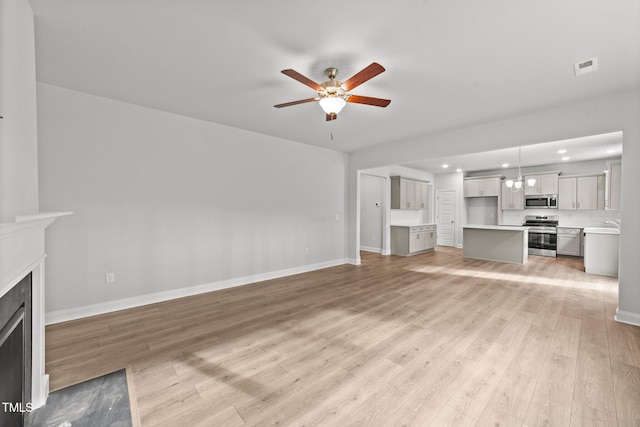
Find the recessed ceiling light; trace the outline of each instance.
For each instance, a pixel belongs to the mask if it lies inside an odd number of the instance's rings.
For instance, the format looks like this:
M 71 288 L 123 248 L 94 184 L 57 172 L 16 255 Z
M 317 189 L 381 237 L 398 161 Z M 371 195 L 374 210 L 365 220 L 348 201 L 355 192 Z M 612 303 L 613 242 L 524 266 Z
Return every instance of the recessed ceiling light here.
M 443 164 L 442 167 L 446 169 L 447 168 L 450 166 L 447 164 Z
M 559 154 L 563 154 L 567 152 L 567 150 L 565 149 L 561 149 L 556 152 Z
M 503 162 L 502 167 L 505 168 L 509 167 L 509 164 L 508 163 L 504 163 Z
M 462 169 L 461 168 L 457 168 L 456 171 L 457 172 L 462 172 Z
M 570 157 L 568 156 L 564 156 L 566 157 L 562 157 L 561 161 L 562 159 L 562 161 L 566 161 L 570 159 Z
M 607 152 L 605 153 L 610 153 L 608 154 L 613 153 L 617 151 L 614 149 L 610 149 L 605 151 Z

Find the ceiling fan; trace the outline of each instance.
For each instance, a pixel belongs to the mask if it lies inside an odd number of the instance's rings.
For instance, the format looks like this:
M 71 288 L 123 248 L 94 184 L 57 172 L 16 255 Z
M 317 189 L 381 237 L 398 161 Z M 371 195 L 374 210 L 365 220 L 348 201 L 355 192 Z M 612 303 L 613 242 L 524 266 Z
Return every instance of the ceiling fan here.
M 274 105 L 275 108 L 279 108 L 311 102 L 318 101 L 320 105 L 326 113 L 326 120 L 328 121 L 337 119 L 337 115 L 347 102 L 371 105 L 381 107 L 386 107 L 391 101 L 387 99 L 377 98 L 355 95 L 348 92 L 386 70 L 378 63 L 374 62 L 343 82 L 335 80 L 338 73 L 338 69 L 333 67 L 328 68 L 324 71 L 329 80 L 319 84 L 292 69 L 282 70 L 282 73 L 308 86 L 317 91 L 318 96 L 301 100 Z

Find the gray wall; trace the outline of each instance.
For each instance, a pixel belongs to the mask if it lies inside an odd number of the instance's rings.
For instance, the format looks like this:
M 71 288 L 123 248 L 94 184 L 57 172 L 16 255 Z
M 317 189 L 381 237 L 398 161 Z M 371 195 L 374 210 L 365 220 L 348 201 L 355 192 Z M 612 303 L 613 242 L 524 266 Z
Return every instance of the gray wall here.
M 69 210 L 75 213 L 51 230 L 47 244 L 47 321 L 61 320 L 150 301 L 149 295 L 169 297 L 180 296 L 180 289 L 213 289 L 244 281 L 260 280 L 278 272 L 287 273 L 345 262 L 345 180 L 346 154 L 248 132 L 44 84 L 38 84 L 39 158 L 40 166 L 40 203 L 43 210 Z M 115 272 L 116 283 L 105 285 L 106 272 Z

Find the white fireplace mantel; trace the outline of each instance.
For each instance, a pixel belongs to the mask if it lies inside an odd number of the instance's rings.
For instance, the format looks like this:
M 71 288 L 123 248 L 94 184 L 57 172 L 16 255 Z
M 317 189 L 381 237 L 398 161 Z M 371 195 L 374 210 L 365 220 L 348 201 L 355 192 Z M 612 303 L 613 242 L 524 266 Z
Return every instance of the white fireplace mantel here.
M 34 409 L 44 405 L 48 396 L 49 386 L 48 375 L 45 374 L 44 305 L 44 260 L 46 256 L 44 243 L 45 239 L 45 229 L 59 217 L 73 214 L 70 212 L 41 212 L 16 216 L 11 220 L 0 220 L 0 297 L 6 293 L 28 274 L 32 272 L 32 391 L 31 404 Z

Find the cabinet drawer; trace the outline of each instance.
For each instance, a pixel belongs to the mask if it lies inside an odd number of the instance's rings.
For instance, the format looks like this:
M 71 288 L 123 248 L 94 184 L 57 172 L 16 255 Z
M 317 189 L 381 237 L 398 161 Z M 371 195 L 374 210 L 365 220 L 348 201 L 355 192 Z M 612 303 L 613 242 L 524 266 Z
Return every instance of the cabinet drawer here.
M 410 227 L 410 230 L 408 230 L 412 233 L 417 232 L 427 231 L 427 227 L 419 226 L 421 227 Z
M 572 236 L 581 234 L 581 229 L 579 228 L 564 228 L 558 227 L 557 230 L 557 234 L 567 235 Z

